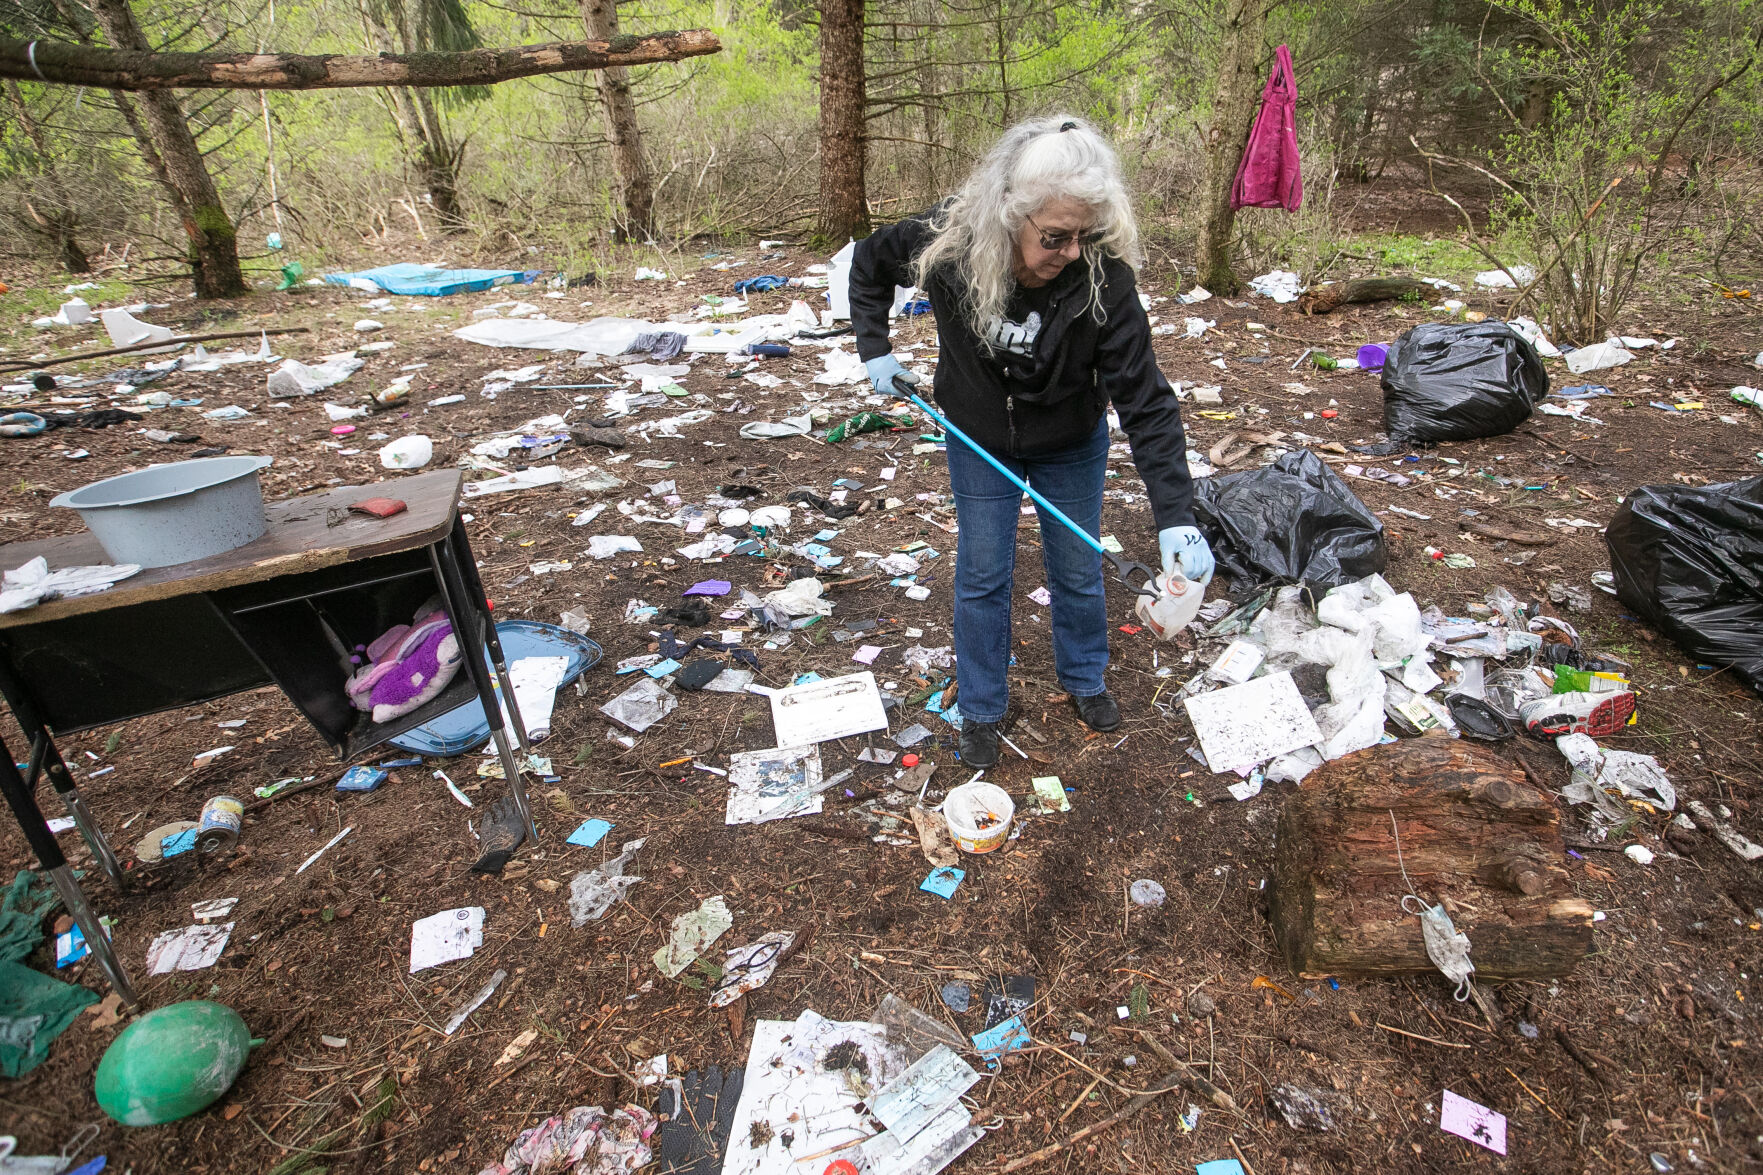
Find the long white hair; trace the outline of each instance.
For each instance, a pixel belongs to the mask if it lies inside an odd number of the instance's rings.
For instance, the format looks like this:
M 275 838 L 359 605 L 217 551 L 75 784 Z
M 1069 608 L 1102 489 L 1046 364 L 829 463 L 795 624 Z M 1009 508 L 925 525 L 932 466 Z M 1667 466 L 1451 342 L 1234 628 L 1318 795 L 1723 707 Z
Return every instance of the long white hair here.
M 965 295 L 960 310 L 975 333 L 984 339 L 992 323 L 1000 319 L 1014 287 L 1015 238 L 1027 218 L 1049 202 L 1067 199 L 1089 206 L 1095 214 L 1090 232 L 1100 234 L 1097 243 L 1084 247 L 1080 261 L 1088 267 L 1091 311 L 1099 316 L 1103 258 L 1110 255 L 1137 269 L 1142 260 L 1136 223 L 1116 152 L 1089 122 L 1059 114 L 1025 120 L 1006 131 L 974 170 L 958 194 L 932 217 L 932 238 L 915 260 L 915 283 L 927 289 L 931 272 L 947 266 Z

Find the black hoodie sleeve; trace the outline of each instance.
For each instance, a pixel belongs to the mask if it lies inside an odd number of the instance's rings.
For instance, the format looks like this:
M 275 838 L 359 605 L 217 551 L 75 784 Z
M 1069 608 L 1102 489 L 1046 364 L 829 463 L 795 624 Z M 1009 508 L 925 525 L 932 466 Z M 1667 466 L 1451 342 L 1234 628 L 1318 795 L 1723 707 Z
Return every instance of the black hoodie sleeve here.
M 1174 390 L 1158 368 L 1152 348 L 1149 323 L 1130 270 L 1122 264 L 1109 277 L 1105 302 L 1107 317 L 1098 343 L 1097 370 L 1102 389 L 1114 403 L 1131 445 L 1133 459 L 1146 486 L 1157 529 L 1194 525 L 1191 479 L 1187 462 L 1185 435 Z
M 912 286 L 913 261 L 929 232 L 926 213 L 891 224 L 857 243 L 849 276 L 849 298 L 858 356 L 865 361 L 890 353 L 889 316 L 896 286 Z

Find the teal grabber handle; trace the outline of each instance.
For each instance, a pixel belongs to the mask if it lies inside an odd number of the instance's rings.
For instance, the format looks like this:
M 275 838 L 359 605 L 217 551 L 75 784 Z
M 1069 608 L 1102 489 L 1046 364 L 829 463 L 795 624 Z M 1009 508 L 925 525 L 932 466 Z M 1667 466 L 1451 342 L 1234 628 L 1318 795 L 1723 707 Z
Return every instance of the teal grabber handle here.
M 1121 584 L 1136 594 L 1157 598 L 1160 594 L 1155 584 L 1156 572 L 1146 565 L 1128 560 L 1106 549 L 1099 540 L 1082 529 L 1061 510 L 1006 467 L 991 454 L 952 424 L 914 391 L 922 381 L 910 372 L 895 374 L 893 381 L 896 385 L 905 385 L 907 398 L 941 426 L 949 436 L 955 437 L 1031 498 L 1037 506 L 1046 511 L 1112 565 Z M 1142 582 L 1134 583 L 1134 575 L 1142 576 Z

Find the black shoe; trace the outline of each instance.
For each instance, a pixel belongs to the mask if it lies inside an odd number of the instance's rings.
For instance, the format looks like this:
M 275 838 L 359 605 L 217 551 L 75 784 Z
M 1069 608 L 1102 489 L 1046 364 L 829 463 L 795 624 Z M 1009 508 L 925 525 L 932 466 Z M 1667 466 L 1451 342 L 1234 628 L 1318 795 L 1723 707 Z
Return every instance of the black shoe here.
M 996 765 L 1000 757 L 1000 725 L 995 723 L 981 723 L 966 719 L 960 733 L 958 746 L 960 759 L 965 768 L 986 769 Z
M 1118 706 L 1110 694 L 1105 692 L 1091 697 L 1074 697 L 1073 700 L 1081 720 L 1093 730 L 1106 733 L 1117 729 L 1121 722 L 1121 716 Z

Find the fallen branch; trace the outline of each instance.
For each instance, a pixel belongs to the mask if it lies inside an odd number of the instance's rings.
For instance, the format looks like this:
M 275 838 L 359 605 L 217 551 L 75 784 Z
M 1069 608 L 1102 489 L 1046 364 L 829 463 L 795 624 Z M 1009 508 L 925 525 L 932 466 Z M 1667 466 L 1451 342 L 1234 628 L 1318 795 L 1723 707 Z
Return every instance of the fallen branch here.
M 528 76 L 668 62 L 719 52 L 720 40 L 707 30 L 686 30 L 592 41 L 555 42 L 508 48 L 488 48 L 449 53 L 383 54 L 368 56 L 279 54 L 274 53 L 204 54 L 105 49 L 61 41 L 0 38 L 0 77 L 130 91 L 188 88 L 275 90 L 408 86 L 420 87 L 485 85 Z
M 1311 290 L 1299 298 L 1296 309 L 1304 315 L 1325 314 L 1344 305 L 1369 303 L 1413 297 L 1428 299 L 1437 292 L 1433 287 L 1417 279 L 1396 277 L 1354 279 L 1336 283 Z
M 1002 1168 L 1002 1175 L 1007 1175 L 1040 1162 L 1066 1150 L 1092 1136 L 1107 1130 L 1132 1116 L 1162 1094 L 1184 1086 L 1184 1075 L 1178 1071 L 1169 1075 L 1156 1085 L 1132 1099 L 1119 1111 L 1103 1120 L 1080 1129 L 1066 1139 L 1011 1161 Z
M 41 361 L 5 360 L 0 362 L 0 371 L 12 371 L 35 370 L 90 359 L 157 349 L 168 349 L 184 344 L 257 337 L 309 333 L 309 327 L 290 327 L 243 331 L 223 332 L 148 341 L 123 347 L 77 353 Z
M 1512 542 L 1520 545 L 1537 547 L 1554 545 L 1556 541 L 1555 537 L 1506 529 L 1494 525 L 1470 521 L 1459 521 L 1458 529 L 1487 538 Z
M 1466 1043 L 1453 1042 L 1431 1037 L 1392 1027 L 1376 1021 L 1376 1027 L 1388 1032 L 1413 1039 L 1445 1047 L 1460 1049 L 1467 1049 L 1472 1047 Z

